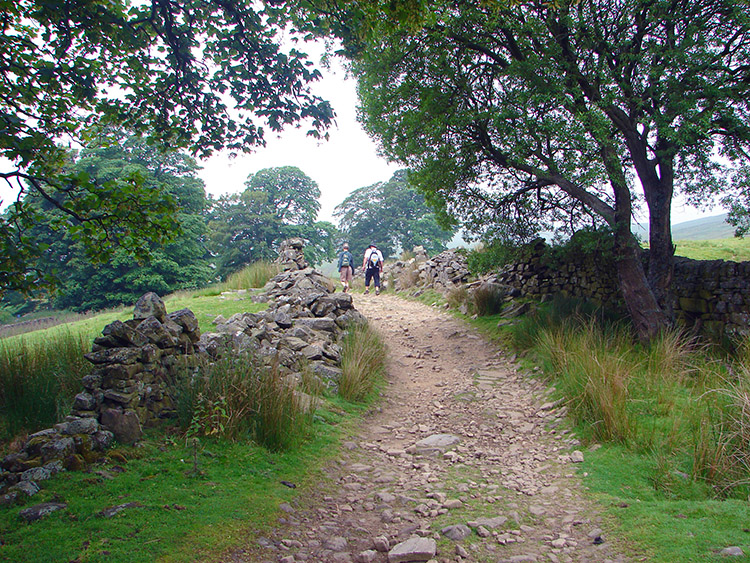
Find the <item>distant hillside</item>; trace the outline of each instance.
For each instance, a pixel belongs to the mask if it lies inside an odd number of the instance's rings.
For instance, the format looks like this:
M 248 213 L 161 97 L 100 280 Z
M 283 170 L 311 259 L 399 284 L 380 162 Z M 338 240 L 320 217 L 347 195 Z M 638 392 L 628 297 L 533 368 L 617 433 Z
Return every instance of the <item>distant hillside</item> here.
M 726 222 L 727 214 L 725 213 L 720 215 L 684 222 L 672 226 L 672 235 L 674 240 L 702 240 L 725 239 L 734 237 L 734 227 Z
M 734 228 L 726 222 L 727 213 L 723 214 L 679 223 L 672 225 L 672 236 L 674 241 L 687 240 L 704 240 L 729 239 L 734 237 Z M 646 228 L 636 225 L 634 231 L 644 242 L 648 242 L 648 233 Z

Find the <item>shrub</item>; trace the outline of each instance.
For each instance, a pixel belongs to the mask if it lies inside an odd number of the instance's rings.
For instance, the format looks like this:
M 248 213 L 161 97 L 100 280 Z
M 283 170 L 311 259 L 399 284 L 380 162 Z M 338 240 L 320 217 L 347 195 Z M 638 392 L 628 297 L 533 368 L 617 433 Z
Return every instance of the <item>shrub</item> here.
M 178 394 L 178 420 L 187 437 L 217 435 L 233 440 L 249 437 L 270 450 L 286 449 L 295 445 L 305 436 L 310 420 L 310 414 L 303 406 L 293 384 L 285 380 L 274 367 L 269 368 L 251 356 L 225 358 L 200 366 L 197 374 L 185 378 Z
M 367 323 L 357 323 L 351 325 L 342 342 L 342 374 L 339 386 L 339 394 L 347 400 L 354 402 L 361 402 L 369 399 L 377 385 L 384 375 L 386 358 L 386 346 L 381 336 Z
M 477 315 L 482 316 L 489 316 L 498 314 L 502 310 L 505 303 L 505 293 L 498 285 L 484 284 L 475 289 L 471 294 L 471 300 Z
M 61 421 L 69 414 L 75 394 L 81 390 L 81 378 L 91 370 L 91 364 L 82 356 L 90 350 L 90 340 L 81 334 L 62 331 L 52 340 L 45 341 L 37 340 L 30 344 L 23 336 L 0 341 L 0 411 L 4 428 L 0 435 L 5 439 L 12 438 L 21 433 L 38 431 Z
M 467 265 L 470 272 L 474 275 L 481 275 L 501 269 L 501 268 L 517 259 L 518 247 L 508 244 L 500 242 L 494 242 L 470 251 L 467 255 Z

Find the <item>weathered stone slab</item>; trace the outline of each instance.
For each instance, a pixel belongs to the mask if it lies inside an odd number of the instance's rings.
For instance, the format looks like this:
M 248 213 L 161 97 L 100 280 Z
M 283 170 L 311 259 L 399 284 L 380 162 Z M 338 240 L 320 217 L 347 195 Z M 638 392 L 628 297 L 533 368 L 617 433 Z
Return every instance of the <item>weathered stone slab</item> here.
M 24 509 L 19 512 L 19 517 L 28 522 L 32 522 L 40 519 L 56 511 L 61 510 L 66 508 L 68 504 L 55 502 L 48 502 L 35 505 L 31 507 Z
M 392 548 L 388 554 L 388 563 L 395 563 L 418 562 L 424 562 L 428 561 L 434 557 L 437 550 L 437 546 L 435 540 L 431 538 L 414 537 L 398 544 Z
M 455 435 L 449 434 L 435 434 L 417 442 L 415 445 L 416 453 L 420 454 L 440 452 L 447 450 L 448 448 L 461 442 L 461 438 Z

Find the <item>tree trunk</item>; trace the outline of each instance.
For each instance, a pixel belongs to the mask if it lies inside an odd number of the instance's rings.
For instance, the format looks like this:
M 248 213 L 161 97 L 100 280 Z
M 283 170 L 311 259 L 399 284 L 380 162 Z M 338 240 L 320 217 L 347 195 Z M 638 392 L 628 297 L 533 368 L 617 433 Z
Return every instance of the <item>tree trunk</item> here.
M 672 190 L 665 180 L 661 180 L 654 185 L 644 183 L 643 187 L 649 210 L 649 250 L 648 282 L 659 304 L 671 320 L 673 310 L 671 292 L 671 287 L 673 276 L 673 258 L 674 250 L 671 232 L 671 212 Z
M 617 224 L 615 234 L 615 257 L 620 288 L 627 308 L 640 340 L 646 342 L 652 340 L 663 329 L 668 325 L 668 317 L 660 306 L 648 282 L 641 258 L 642 252 L 630 230 L 628 220 L 626 225 Z

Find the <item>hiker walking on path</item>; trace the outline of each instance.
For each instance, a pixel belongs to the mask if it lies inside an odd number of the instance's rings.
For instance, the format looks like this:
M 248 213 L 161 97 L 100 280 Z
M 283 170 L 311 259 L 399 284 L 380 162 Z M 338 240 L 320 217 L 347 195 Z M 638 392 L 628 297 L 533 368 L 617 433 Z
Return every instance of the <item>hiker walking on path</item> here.
M 352 253 L 350 252 L 348 243 L 344 243 L 338 258 L 338 269 L 340 273 L 340 279 L 343 286 L 343 292 L 345 293 L 349 291 L 353 276 L 353 271 L 354 259 Z
M 369 294 L 369 289 L 370 281 L 373 279 L 376 295 L 379 295 L 380 291 L 380 278 L 383 268 L 383 258 L 382 253 L 378 250 L 374 244 L 370 244 L 364 254 L 363 266 L 362 268 L 365 275 L 365 294 Z

